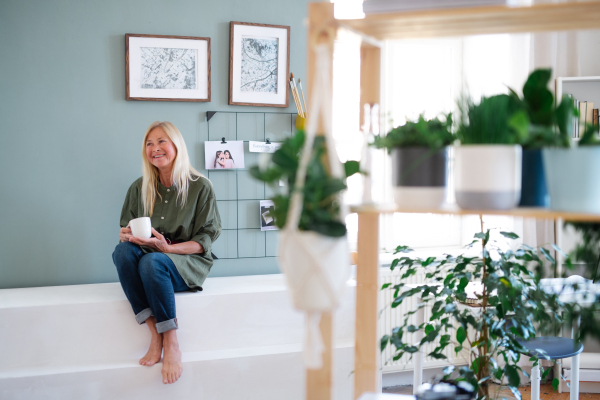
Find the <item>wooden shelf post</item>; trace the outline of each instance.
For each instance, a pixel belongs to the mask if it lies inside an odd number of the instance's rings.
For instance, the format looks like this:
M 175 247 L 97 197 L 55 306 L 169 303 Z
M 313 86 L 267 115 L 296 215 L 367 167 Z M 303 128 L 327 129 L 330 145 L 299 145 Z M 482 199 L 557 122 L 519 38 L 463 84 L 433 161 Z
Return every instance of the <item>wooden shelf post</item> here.
M 358 213 L 358 220 L 357 279 L 356 296 L 355 349 L 354 398 L 358 399 L 364 392 L 380 392 L 380 381 L 379 350 L 377 332 L 378 325 L 377 321 L 379 292 L 379 215 Z
M 309 3 L 308 15 L 310 23 L 308 29 L 307 81 L 308 85 L 305 87 L 308 91 L 309 98 L 312 89 L 316 74 L 316 56 L 314 50 L 314 45 L 325 41 L 329 42 L 331 51 L 330 53 L 331 61 L 331 67 L 333 63 L 333 42 L 336 34 L 334 12 L 332 3 Z M 332 313 L 323 313 L 321 316 L 320 329 L 325 348 L 323 354 L 323 364 L 322 368 L 317 370 L 311 369 L 306 369 L 306 400 L 331 400 L 332 396 Z M 322 134 L 323 130 L 322 118 L 319 119 L 317 135 Z M 330 76 L 334 74 L 332 68 L 329 72 Z M 309 114 L 308 119 L 315 117 Z M 333 82 L 331 78 L 329 82 Z

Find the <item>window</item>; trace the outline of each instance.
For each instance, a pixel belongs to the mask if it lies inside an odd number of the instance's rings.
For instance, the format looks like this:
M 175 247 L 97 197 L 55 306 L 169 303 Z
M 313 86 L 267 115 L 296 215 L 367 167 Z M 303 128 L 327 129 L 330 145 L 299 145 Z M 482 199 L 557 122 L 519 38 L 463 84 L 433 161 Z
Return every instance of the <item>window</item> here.
M 487 35 L 477 37 L 429 40 L 416 40 L 385 43 L 383 50 L 382 75 L 384 79 L 381 108 L 382 112 L 382 132 L 387 132 L 391 127 L 400 125 L 424 112 L 429 119 L 444 113 L 456 112 L 456 99 L 463 93 L 469 93 L 477 101 L 481 96 L 507 92 L 507 87 L 520 89 L 528 74 L 529 35 Z M 360 38 L 354 34 L 342 31 L 335 45 L 333 67 L 334 105 L 333 120 L 336 149 L 342 161 L 360 159 L 363 151 L 364 135 L 359 131 L 360 71 Z M 478 218 L 428 214 L 397 214 L 381 216 L 380 243 L 383 251 L 389 252 L 401 244 L 417 248 L 445 248 L 458 247 L 470 242 L 474 233 L 480 229 Z M 372 175 L 373 199 L 377 202 L 392 202 L 391 185 L 391 160 L 383 151 L 371 150 L 377 153 L 373 155 Z M 362 177 L 355 176 L 349 179 L 346 200 L 351 203 L 361 203 L 363 187 Z M 514 230 L 517 226 L 511 217 L 485 217 L 486 227 L 499 227 Z M 354 213 L 346 219 L 351 246 L 355 246 L 357 238 L 358 218 Z M 449 201 L 453 201 L 452 179 L 450 178 Z M 336 3 L 336 17 L 339 8 Z

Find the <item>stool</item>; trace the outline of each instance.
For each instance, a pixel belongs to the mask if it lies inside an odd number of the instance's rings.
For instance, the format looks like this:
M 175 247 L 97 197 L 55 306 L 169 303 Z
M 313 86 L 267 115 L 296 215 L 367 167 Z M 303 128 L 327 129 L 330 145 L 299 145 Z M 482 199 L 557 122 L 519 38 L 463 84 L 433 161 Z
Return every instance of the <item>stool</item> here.
M 530 340 L 518 340 L 519 343 L 530 350 L 529 355 L 540 357 L 540 361 L 546 356 L 554 360 L 572 357 L 572 370 L 570 400 L 579 400 L 579 376 L 580 354 L 583 350 L 584 346 L 572 339 L 561 337 L 538 337 Z M 532 368 L 531 375 L 531 400 L 540 400 L 540 383 L 541 379 L 539 362 L 538 365 Z M 539 353 L 536 349 L 544 350 L 546 354 Z

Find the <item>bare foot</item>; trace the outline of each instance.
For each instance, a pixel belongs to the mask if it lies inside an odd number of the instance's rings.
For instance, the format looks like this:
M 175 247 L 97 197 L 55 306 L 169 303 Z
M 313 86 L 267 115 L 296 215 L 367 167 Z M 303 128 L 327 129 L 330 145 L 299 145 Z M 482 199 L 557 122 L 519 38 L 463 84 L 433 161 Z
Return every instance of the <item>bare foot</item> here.
M 151 341 L 148 352 L 144 357 L 139 360 L 139 364 L 146 366 L 151 366 L 155 364 L 160 361 L 162 352 L 163 344 L 163 340 L 162 335 L 157 332 L 155 325 L 156 325 L 156 321 L 154 317 L 149 317 L 146 321 L 152 335 Z
M 162 372 L 164 384 L 171 384 L 176 382 L 181 375 L 182 371 L 182 361 L 181 363 L 182 356 L 180 351 L 175 328 L 164 333 L 163 334 L 163 338 L 164 352 Z

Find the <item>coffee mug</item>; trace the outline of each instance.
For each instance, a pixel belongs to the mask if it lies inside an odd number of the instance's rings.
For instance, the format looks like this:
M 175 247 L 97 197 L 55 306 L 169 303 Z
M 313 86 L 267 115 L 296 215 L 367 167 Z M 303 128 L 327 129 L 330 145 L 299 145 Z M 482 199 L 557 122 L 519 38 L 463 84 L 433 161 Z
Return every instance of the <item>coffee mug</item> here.
M 150 238 L 152 234 L 151 219 L 148 217 L 140 217 L 129 221 L 129 226 L 131 230 L 134 237 L 145 238 Z

